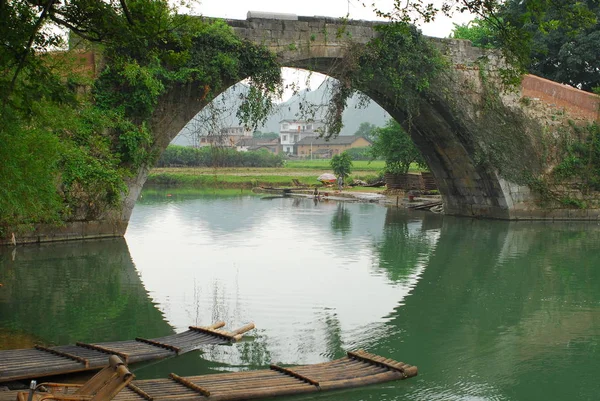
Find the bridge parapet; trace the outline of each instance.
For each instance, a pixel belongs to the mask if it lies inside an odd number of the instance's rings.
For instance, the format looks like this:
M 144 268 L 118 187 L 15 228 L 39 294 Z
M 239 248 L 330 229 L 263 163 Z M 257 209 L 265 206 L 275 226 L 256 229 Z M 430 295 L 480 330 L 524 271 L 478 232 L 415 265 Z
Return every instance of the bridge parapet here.
M 343 59 L 350 44 L 366 44 L 378 35 L 374 27 L 389 23 L 384 21 L 349 20 L 338 18 L 314 16 L 299 16 L 292 14 L 282 14 L 250 11 L 246 20 L 226 20 L 226 23 L 232 27 L 237 35 L 255 43 L 264 45 L 279 56 L 282 63 L 286 66 L 304 68 L 301 61 L 309 59 L 316 60 L 324 58 L 333 59 Z M 496 52 L 473 47 L 469 40 L 430 37 L 431 41 L 455 64 L 469 66 L 484 58 L 488 59 L 489 69 L 501 66 L 501 59 Z
M 287 14 L 276 14 L 249 12 L 247 20 L 226 20 L 238 36 L 255 43 L 264 45 L 273 52 L 278 55 L 283 65 L 291 67 L 308 68 L 302 62 L 309 59 L 316 60 L 325 58 L 330 59 L 340 59 L 344 57 L 350 43 L 365 44 L 375 37 L 376 33 L 373 27 L 385 22 L 344 20 L 326 17 L 306 17 Z
M 532 99 L 538 99 L 550 105 L 568 110 L 571 114 L 584 119 L 600 121 L 600 99 L 597 95 L 574 88 L 570 86 L 551 81 L 543 78 L 528 74 L 523 77 L 522 86 L 522 95 Z

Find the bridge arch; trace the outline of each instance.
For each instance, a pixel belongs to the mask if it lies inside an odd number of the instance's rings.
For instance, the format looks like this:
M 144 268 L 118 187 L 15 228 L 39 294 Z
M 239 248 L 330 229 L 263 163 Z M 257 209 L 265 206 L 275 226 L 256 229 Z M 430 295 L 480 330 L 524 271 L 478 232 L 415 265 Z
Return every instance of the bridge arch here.
M 411 117 L 411 129 L 407 130 L 424 157 L 434 176 L 443 199 L 445 212 L 454 215 L 506 219 L 512 218 L 512 212 L 517 204 L 527 200 L 530 196 L 529 189 L 501 178 L 496 170 L 487 164 L 478 162 L 477 146 L 478 131 L 489 128 L 489 124 L 480 118 L 473 99 L 481 95 L 481 86 L 478 61 L 484 57 L 492 67 L 497 66 L 498 60 L 478 49 L 472 47 L 467 40 L 438 40 L 437 44 L 456 67 L 457 76 L 451 81 L 436 83 L 441 93 L 452 92 L 452 97 L 439 96 L 422 100 L 418 116 Z M 341 21 L 333 18 L 297 17 L 282 20 L 267 18 L 250 18 L 246 20 L 229 20 L 228 23 L 240 37 L 265 46 L 278 55 L 281 66 L 309 70 L 337 78 L 337 68 L 347 54 L 348 44 L 363 45 L 375 37 L 375 22 L 357 21 Z M 196 88 L 191 87 L 175 88 L 163 97 L 154 115 L 152 127 L 156 137 L 156 146 L 163 150 L 191 118 L 208 103 L 198 98 Z M 395 104 L 393 96 L 385 82 L 374 82 L 368 87 L 361 90 L 401 124 L 407 119 L 407 110 Z M 128 201 L 131 209 L 146 177 L 147 171 L 139 176 L 136 183 L 132 183 Z M 464 111 L 457 115 L 457 103 Z M 130 211 L 124 210 L 124 217 L 128 218 Z M 514 131 L 524 127 L 509 127 Z M 511 119 L 505 114 L 499 118 Z M 509 108 L 500 112 L 507 113 Z

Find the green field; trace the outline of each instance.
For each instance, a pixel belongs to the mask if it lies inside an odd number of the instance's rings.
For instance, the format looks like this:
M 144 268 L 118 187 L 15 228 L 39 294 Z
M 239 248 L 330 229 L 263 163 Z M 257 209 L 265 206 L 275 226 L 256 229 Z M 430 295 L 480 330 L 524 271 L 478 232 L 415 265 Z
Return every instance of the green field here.
M 317 176 L 312 175 L 310 176 L 275 174 L 264 171 L 259 174 L 250 174 L 246 171 L 241 174 L 217 170 L 206 173 L 199 172 L 189 168 L 161 168 L 160 171 L 152 171 L 148 177 L 147 184 L 152 185 L 160 185 L 205 188 L 251 188 L 259 186 L 292 186 L 294 178 L 303 185 L 312 186 L 321 184 L 316 180 Z
M 269 186 L 273 187 L 284 186 L 294 186 L 294 180 L 305 186 L 318 186 L 322 185 L 316 178 L 321 174 L 332 170 L 325 168 L 320 169 L 314 168 L 295 169 L 287 168 L 156 168 L 151 171 L 147 181 L 148 185 L 206 188 L 251 188 L 259 186 Z M 353 172 L 350 178 L 368 181 L 377 179 L 377 171 L 362 170 Z
M 330 170 L 330 160 L 326 159 L 322 159 L 318 160 L 287 160 L 285 164 L 285 168 L 296 169 Z M 362 171 L 372 171 L 377 172 L 382 170 L 385 166 L 385 162 L 381 160 L 376 160 L 372 161 L 353 161 L 353 170 Z
M 321 173 L 332 173 L 328 160 L 295 160 L 286 162 L 285 167 L 275 168 L 217 168 L 195 167 L 169 168 L 153 168 L 146 183 L 152 185 L 203 188 L 251 188 L 259 186 L 273 187 L 288 186 L 294 186 L 294 179 L 302 186 L 318 186 L 322 184 L 316 179 Z M 349 179 L 359 179 L 367 182 L 376 181 L 384 166 L 384 161 L 354 161 L 352 173 Z M 420 171 L 416 165 L 411 167 L 412 172 Z

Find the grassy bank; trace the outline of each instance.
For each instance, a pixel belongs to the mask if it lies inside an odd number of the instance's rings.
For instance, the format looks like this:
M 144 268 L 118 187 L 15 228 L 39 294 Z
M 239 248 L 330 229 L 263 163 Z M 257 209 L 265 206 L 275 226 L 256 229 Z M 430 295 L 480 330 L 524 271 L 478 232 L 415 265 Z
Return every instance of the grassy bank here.
M 259 186 L 270 186 L 274 187 L 285 186 L 293 186 L 296 179 L 301 185 L 312 186 L 318 186 L 322 184 L 316 179 L 320 174 L 331 171 L 328 165 L 320 168 L 315 166 L 311 167 L 302 167 L 292 168 L 288 166 L 284 168 L 156 168 L 151 171 L 147 181 L 147 185 L 162 186 L 170 186 L 200 188 L 251 188 Z M 353 172 L 351 178 L 365 180 L 374 179 L 378 172 L 374 170 L 357 170 Z
M 208 173 L 201 173 L 193 171 L 190 169 L 164 168 L 160 172 L 156 171 L 151 172 L 146 183 L 150 185 L 207 188 L 251 188 L 259 186 L 292 186 L 295 178 L 303 185 L 313 186 L 319 184 L 315 176 L 306 176 L 265 174 L 255 175 L 251 174 L 237 175 L 219 171 Z

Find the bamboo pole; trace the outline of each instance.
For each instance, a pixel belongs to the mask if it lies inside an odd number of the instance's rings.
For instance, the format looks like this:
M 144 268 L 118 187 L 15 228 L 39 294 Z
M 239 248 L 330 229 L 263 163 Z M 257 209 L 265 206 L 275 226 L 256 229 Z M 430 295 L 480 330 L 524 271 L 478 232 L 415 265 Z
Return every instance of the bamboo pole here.
M 229 333 L 232 335 L 236 342 L 241 340 L 243 338 L 243 334 L 255 328 L 255 324 L 253 323 L 249 323 Z

